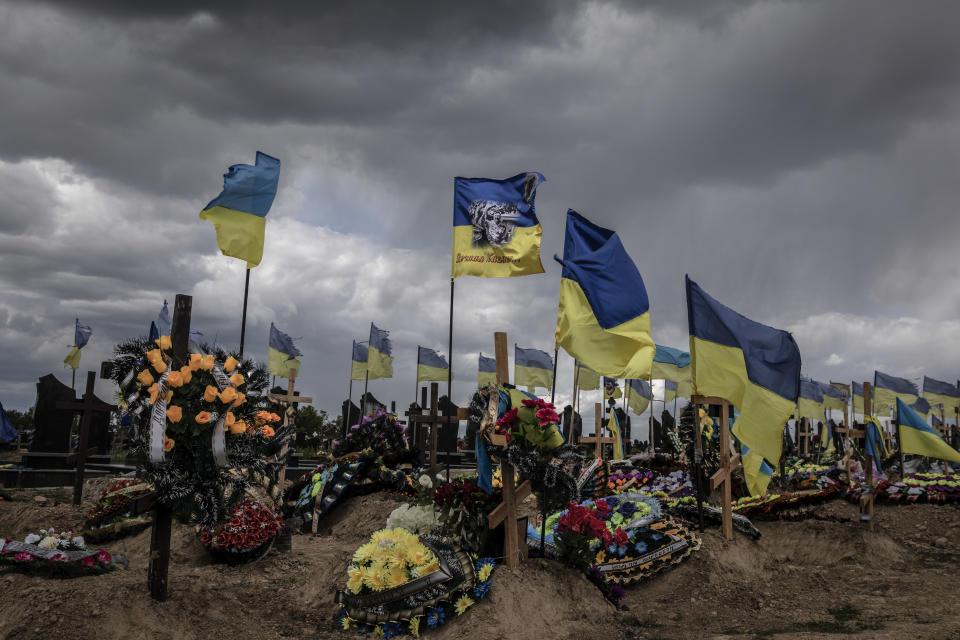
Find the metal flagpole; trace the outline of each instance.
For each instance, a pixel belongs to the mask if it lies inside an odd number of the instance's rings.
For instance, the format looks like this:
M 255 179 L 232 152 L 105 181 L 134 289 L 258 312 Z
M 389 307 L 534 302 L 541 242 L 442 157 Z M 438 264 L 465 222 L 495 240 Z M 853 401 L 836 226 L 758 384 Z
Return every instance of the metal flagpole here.
M 451 275 L 450 284 L 450 299 L 449 320 L 448 343 L 448 366 L 447 395 L 449 404 L 453 404 L 452 390 L 453 364 L 453 331 L 454 309 L 454 293 L 455 279 Z M 446 457 L 446 479 L 448 483 L 450 479 L 450 461 L 452 454 L 450 447 L 450 439 L 448 439 Z M 459 421 L 455 423 L 454 441 L 458 440 L 459 432 Z M 436 427 L 434 424 L 431 428 Z
M 417 353 L 417 370 L 415 373 L 415 383 L 414 404 L 417 400 L 417 396 L 419 389 L 419 357 L 421 348 L 418 344 Z
M 247 312 L 250 275 L 250 269 L 246 269 L 243 307 L 242 315 L 241 334 L 240 338 L 239 355 L 242 357 L 244 353 L 245 333 L 245 329 Z
M 361 417 L 365 416 L 366 414 L 367 395 L 369 376 L 369 369 L 365 373 L 365 380 L 364 391 L 361 404 Z M 368 364 L 369 367 L 369 361 Z
M 559 348 L 558 345 L 555 349 L 553 361 L 553 378 L 551 388 L 551 404 L 555 403 L 555 398 L 556 380 Z

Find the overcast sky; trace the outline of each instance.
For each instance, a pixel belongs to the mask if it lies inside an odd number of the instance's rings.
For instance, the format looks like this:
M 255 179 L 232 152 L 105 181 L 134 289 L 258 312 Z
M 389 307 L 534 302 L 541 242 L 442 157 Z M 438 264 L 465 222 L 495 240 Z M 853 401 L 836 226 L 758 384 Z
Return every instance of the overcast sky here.
M 34 402 L 36 378 L 52 371 L 69 383 L 62 361 L 72 343 L 74 317 L 94 328 L 78 374 L 99 367 L 117 341 L 145 332 L 165 299 L 193 295 L 193 326 L 228 348 L 239 343 L 244 264 L 218 254 L 213 226 L 197 218 L 201 208 L 219 192 L 228 165 L 252 162 L 258 149 L 282 159 L 280 190 L 267 220 L 264 260 L 252 273 L 246 351 L 265 361 L 270 321 L 293 336 L 304 355 L 298 388 L 333 414 L 347 395 L 351 338 L 366 339 L 370 321 L 392 332 L 396 377 L 369 384 L 376 397 L 405 407 L 412 399 L 417 344 L 446 352 L 453 176 L 503 178 L 534 169 L 547 176 L 537 195 L 546 274 L 506 280 L 457 279 L 453 398 L 460 403 L 476 385 L 477 352 L 493 353 L 493 331 L 506 330 L 511 343 L 552 351 L 560 273 L 551 255 L 561 253 L 565 212 L 570 207 L 619 233 L 647 283 L 654 340 L 686 349 L 684 272 L 718 299 L 752 318 L 793 332 L 803 354 L 804 374 L 823 380 L 872 380 L 874 369 L 905 377 L 957 380 L 960 343 L 960 179 L 960 37 L 960 5 L 950 2 L 490 2 L 245 2 L 57 2 L 0 0 L 0 402 L 25 410 Z M 557 404 L 570 401 L 572 358 L 560 353 Z M 112 399 L 114 390 L 103 382 L 97 392 Z

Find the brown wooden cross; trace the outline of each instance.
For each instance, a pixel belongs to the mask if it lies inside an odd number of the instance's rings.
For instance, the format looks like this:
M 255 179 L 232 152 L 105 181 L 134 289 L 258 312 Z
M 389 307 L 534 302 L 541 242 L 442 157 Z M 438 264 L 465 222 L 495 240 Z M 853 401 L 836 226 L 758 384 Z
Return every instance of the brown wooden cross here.
M 411 426 L 415 423 L 430 426 L 430 443 L 429 447 L 430 475 L 437 473 L 440 468 L 437 453 L 439 429 L 443 424 L 459 424 L 460 416 L 444 416 L 439 413 L 439 382 L 430 382 L 430 399 L 429 410 L 427 410 L 427 392 L 426 387 L 422 388 L 422 409 L 418 411 L 408 411 L 404 413 L 409 419 Z
M 287 394 L 267 394 L 267 398 L 272 402 L 285 406 L 283 426 L 286 426 L 294 422 L 295 411 L 294 404 L 301 403 L 308 404 L 312 404 L 312 398 L 294 394 L 296 374 L 292 369 L 288 381 L 288 389 Z
M 802 453 L 804 455 L 809 455 L 811 448 L 811 436 L 814 435 L 811 429 L 810 420 L 805 418 L 797 418 L 800 422 L 801 427 L 798 431 L 798 448 L 800 447 L 801 437 L 803 442 Z
M 721 409 L 721 414 L 719 430 L 720 440 L 720 448 L 719 452 L 720 466 L 717 472 L 710 479 L 711 491 L 721 487 L 722 505 L 722 533 L 725 539 L 729 540 L 733 538 L 732 511 L 732 475 L 740 461 L 740 453 L 731 455 L 730 448 L 729 414 L 731 404 L 725 399 L 717 397 L 694 396 L 691 400 L 694 405 L 694 416 L 697 416 L 697 405 L 719 405 Z M 699 429 L 695 429 L 695 437 L 700 437 Z
M 604 437 L 602 423 L 602 403 L 595 403 L 595 419 L 594 432 L 593 436 L 581 436 L 578 443 L 585 444 L 595 443 L 595 457 L 602 460 L 603 456 L 603 444 L 613 444 L 615 440 L 611 437 Z
M 86 389 L 81 402 L 57 402 L 57 408 L 81 413 L 78 452 L 67 459 L 76 461 L 73 498 L 73 504 L 77 506 L 81 505 L 86 460 L 87 456 L 90 425 L 91 418 L 95 412 L 110 412 L 117 411 L 117 407 L 102 402 L 94 396 L 94 387 L 97 374 L 93 371 L 88 371 Z

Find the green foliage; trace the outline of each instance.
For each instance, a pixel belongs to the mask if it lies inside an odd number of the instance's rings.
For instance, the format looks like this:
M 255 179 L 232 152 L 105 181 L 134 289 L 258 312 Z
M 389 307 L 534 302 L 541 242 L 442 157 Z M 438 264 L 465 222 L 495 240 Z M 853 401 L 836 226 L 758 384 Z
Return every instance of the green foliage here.
M 316 450 L 324 440 L 333 440 L 340 437 L 342 426 L 342 417 L 331 420 L 325 410 L 318 410 L 312 406 L 303 406 L 297 410 L 295 418 L 296 430 L 299 442 L 307 443 Z
M 33 414 L 34 408 L 32 407 L 26 411 L 19 411 L 15 409 L 4 410 L 7 416 L 17 431 L 22 434 L 26 430 L 33 429 Z

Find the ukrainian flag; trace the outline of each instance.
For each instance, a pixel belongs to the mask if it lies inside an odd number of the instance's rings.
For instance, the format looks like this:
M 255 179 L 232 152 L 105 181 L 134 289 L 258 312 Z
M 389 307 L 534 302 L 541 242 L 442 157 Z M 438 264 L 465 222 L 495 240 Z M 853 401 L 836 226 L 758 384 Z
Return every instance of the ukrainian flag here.
M 733 425 L 733 433 L 752 455 L 744 458 L 744 473 L 751 494 L 760 494 L 765 490 L 767 480 L 763 478 L 762 466 L 765 461 L 778 461 L 781 456 L 783 428 L 794 410 L 799 396 L 801 357 L 795 341 L 789 333 L 753 321 L 724 306 L 705 292 L 687 276 L 686 287 L 693 387 L 695 395 L 716 396 L 726 399 L 739 409 L 739 415 Z
M 576 374 L 577 376 L 577 388 L 584 391 L 598 390 L 600 387 L 600 378 L 598 374 L 578 361 L 577 362 Z
M 478 386 L 482 388 L 492 384 L 496 385 L 497 381 L 496 374 L 496 361 L 494 358 L 484 357 L 480 352 L 478 367 Z
M 353 340 L 352 345 L 351 380 L 365 380 L 367 373 L 368 349 L 363 342 L 359 343 Z
M 635 379 L 626 379 L 627 391 L 627 404 L 638 415 L 643 413 L 649 405 L 652 396 L 649 382 L 645 380 Z
M 446 360 L 435 351 L 431 349 L 418 346 L 417 375 L 417 382 L 426 381 L 443 381 L 448 379 L 449 366 Z
M 929 402 L 925 399 L 921 397 L 916 402 L 911 405 L 911 408 L 926 419 L 927 419 L 932 408 Z
M 297 357 L 302 355 L 299 349 L 294 345 L 291 337 L 278 329 L 271 323 L 269 336 L 268 359 L 268 372 L 272 375 L 285 378 L 297 377 L 301 363 Z
M 878 469 L 882 469 L 882 462 L 889 454 L 882 436 L 883 428 L 879 421 L 873 416 L 865 416 L 865 451 L 866 455 L 872 456 L 875 464 Z
M 774 467 L 765 460 L 764 457 L 741 441 L 740 443 L 741 455 L 741 464 L 743 468 L 746 481 L 751 495 L 764 495 L 774 472 Z
M 885 416 L 890 416 L 890 407 L 895 404 L 895 400 L 899 398 L 908 403 L 913 403 L 918 399 L 919 395 L 916 385 L 911 381 L 875 371 L 872 406 L 874 415 Z
M 825 435 L 826 439 L 826 444 L 824 448 L 823 455 L 827 456 L 835 453 L 836 452 L 832 429 L 832 428 L 828 420 L 822 423 L 821 434 Z M 822 436 L 820 440 L 824 440 Z
M 610 378 L 605 376 L 603 382 L 605 399 L 618 399 L 624 397 L 616 379 Z
M 649 302 L 642 277 L 615 232 L 595 225 L 573 210 L 568 210 L 563 260 L 558 260 L 563 265 L 555 343 L 596 373 L 614 378 L 649 378 L 656 348 L 650 336 Z
M 265 218 L 276 196 L 280 170 L 280 160 L 258 151 L 255 166 L 243 164 L 232 165 L 224 176 L 224 189 L 200 212 L 199 217 L 212 223 L 216 229 L 218 246 L 223 254 L 247 261 L 247 269 L 257 266 L 262 259 L 265 231 Z
M 548 390 L 552 389 L 553 361 L 550 355 L 542 350 L 521 348 L 515 345 L 515 365 L 514 382 L 515 386 L 527 386 L 531 391 L 537 387 L 542 387 Z
M 530 275 L 544 272 L 540 257 L 542 228 L 536 216 L 534 204 L 536 189 L 545 179 L 541 173 L 527 172 L 502 180 L 456 177 L 453 220 L 452 277 L 467 275 L 482 277 L 506 277 Z
M 684 398 L 688 398 L 693 395 L 692 390 L 692 380 L 688 378 L 688 379 L 677 383 L 677 389 L 676 393 L 677 397 Z
M 823 392 L 819 384 L 812 380 L 801 377 L 800 384 L 799 396 L 797 404 L 797 417 L 806 418 L 810 420 L 823 421 L 825 408 Z
M 942 404 L 945 410 L 947 409 L 960 407 L 960 389 L 950 383 L 944 382 L 924 376 L 923 381 L 923 396 L 931 405 Z
M 624 460 L 622 434 L 618 420 L 616 415 L 615 406 L 608 404 L 608 417 L 607 428 L 610 430 L 613 441 L 613 458 L 616 460 Z
M 677 397 L 677 388 L 678 384 L 671 380 L 664 380 L 664 397 L 663 401 L 666 403 L 671 401 Z
M 75 344 L 64 360 L 65 367 L 69 366 L 75 371 L 79 366 L 81 355 L 81 350 L 89 341 L 92 331 L 90 326 L 80 324 L 78 317 L 75 321 Z
M 371 321 L 370 335 L 368 345 L 368 358 L 367 363 L 369 379 L 373 380 L 381 378 L 392 378 L 393 374 L 392 367 L 392 344 L 389 338 L 389 332 L 378 328 Z
M 682 382 L 690 379 L 690 357 L 689 352 L 674 348 L 656 344 L 652 367 L 652 378 L 678 382 Z
M 845 400 L 843 392 L 832 384 L 826 384 L 821 382 L 817 382 L 822 392 L 824 408 L 827 410 L 842 410 L 845 405 Z
M 854 414 L 858 414 L 865 415 L 864 406 L 863 386 L 862 383 L 853 382 L 851 383 L 853 403 L 852 404 Z

